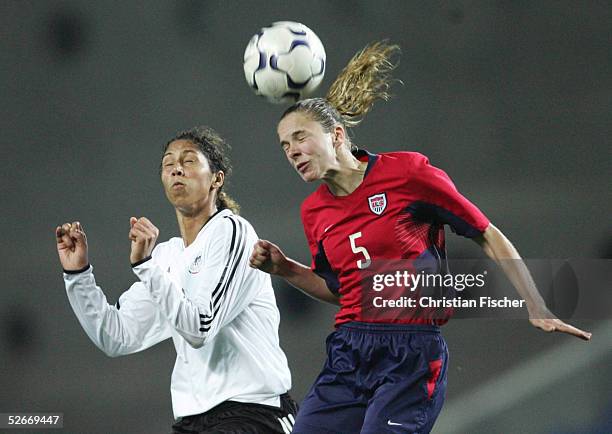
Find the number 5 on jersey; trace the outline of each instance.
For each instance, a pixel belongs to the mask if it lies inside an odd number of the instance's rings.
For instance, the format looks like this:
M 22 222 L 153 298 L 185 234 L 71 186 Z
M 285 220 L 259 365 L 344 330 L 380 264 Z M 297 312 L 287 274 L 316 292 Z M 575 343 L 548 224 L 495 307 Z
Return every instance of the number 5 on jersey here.
M 364 256 L 365 260 L 360 259 L 356 261 L 358 269 L 364 269 L 368 267 L 371 263 L 371 258 L 366 248 L 362 246 L 357 246 L 355 240 L 363 235 L 361 232 L 356 232 L 356 233 L 349 235 L 349 239 L 353 253 L 357 254 L 361 254 Z

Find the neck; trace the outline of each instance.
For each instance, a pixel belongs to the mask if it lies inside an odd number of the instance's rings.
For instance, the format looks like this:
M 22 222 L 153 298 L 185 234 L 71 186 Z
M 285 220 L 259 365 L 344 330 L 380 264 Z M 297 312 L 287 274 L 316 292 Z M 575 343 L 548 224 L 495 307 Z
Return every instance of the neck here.
M 338 196 L 345 196 L 351 194 L 360 185 L 363 180 L 367 166 L 367 162 L 362 162 L 355 158 L 348 150 L 345 152 L 338 152 L 337 166 L 327 171 L 323 179 L 326 184 L 333 195 Z
M 180 231 L 185 247 L 189 246 L 193 242 L 204 225 L 207 223 L 211 216 L 217 212 L 217 208 L 214 202 L 211 205 L 206 207 L 199 212 L 193 214 L 182 211 L 177 208 L 176 213 Z

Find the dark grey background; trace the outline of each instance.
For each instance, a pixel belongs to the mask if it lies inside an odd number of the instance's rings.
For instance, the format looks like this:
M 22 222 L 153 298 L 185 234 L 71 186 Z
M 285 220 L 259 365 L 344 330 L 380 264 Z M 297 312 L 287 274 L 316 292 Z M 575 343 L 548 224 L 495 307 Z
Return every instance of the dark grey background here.
M 172 420 L 169 387 L 174 351 L 170 341 L 134 356 L 109 360 L 89 342 L 68 305 L 55 252 L 53 229 L 58 223 L 79 218 L 87 231 L 97 278 L 112 303 L 134 279 L 129 267 L 128 219 L 133 215 L 149 217 L 161 230 L 161 241 L 177 234 L 176 219 L 162 192 L 157 172 L 162 144 L 177 131 L 202 123 L 214 127 L 232 143 L 235 172 L 228 187 L 262 237 L 278 242 L 290 256 L 307 262 L 308 254 L 299 219 L 299 204 L 316 185 L 306 185 L 293 173 L 276 144 L 275 126 L 282 109 L 255 97 L 244 81 L 242 53 L 253 32 L 275 20 L 295 20 L 312 27 L 326 46 L 328 69 L 320 95 L 355 52 L 370 41 L 387 38 L 403 47 L 402 61 L 395 74 L 405 84 L 394 88 L 395 99 L 377 105 L 355 134 L 355 142 L 371 151 L 414 150 L 427 154 L 499 226 L 526 258 L 605 257 L 612 255 L 610 216 L 612 61 L 610 48 L 612 12 L 609 2 L 542 1 L 362 1 L 142 2 L 0 1 L 1 81 L 2 216 L 0 302 L 0 411 L 64 411 L 65 433 L 168 432 Z M 448 401 L 435 432 L 574 433 L 611 431 L 610 324 L 599 321 L 575 321 L 579 325 L 598 332 L 588 345 L 566 336 L 543 334 L 524 321 L 456 320 L 443 327 L 451 352 Z M 276 282 L 282 317 L 281 338 L 293 372 L 295 398 L 301 399 L 322 365 L 325 337 L 332 329 L 334 308 L 321 305 Z M 449 254 L 455 257 L 482 255 L 472 242 L 449 235 Z M 469 399 L 481 399 L 467 410 L 468 423 L 447 419 Z M 508 374 L 518 392 L 502 387 L 483 389 L 489 381 Z M 480 405 L 510 396 L 517 398 L 500 410 L 481 411 Z M 554 378 L 536 391 L 526 387 L 543 378 Z M 559 358 L 570 354 L 575 364 Z

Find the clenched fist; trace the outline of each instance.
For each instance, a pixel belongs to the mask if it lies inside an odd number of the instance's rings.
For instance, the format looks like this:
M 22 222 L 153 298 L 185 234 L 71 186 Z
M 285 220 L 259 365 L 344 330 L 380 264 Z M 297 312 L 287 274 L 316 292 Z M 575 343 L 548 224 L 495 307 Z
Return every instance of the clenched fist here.
M 286 273 L 288 266 L 288 261 L 285 255 L 278 246 L 266 240 L 258 240 L 255 244 L 248 264 L 253 268 L 259 269 L 270 274 L 282 276 Z
M 55 231 L 57 248 L 60 262 L 64 270 L 69 271 L 75 271 L 80 270 L 88 265 L 88 249 L 86 235 L 79 221 L 70 223 L 65 223 L 61 226 L 57 226 Z
M 158 228 L 151 223 L 146 217 L 137 218 L 132 216 L 130 219 L 130 225 L 129 238 L 131 241 L 130 263 L 134 264 L 150 256 L 152 252 L 159 234 Z

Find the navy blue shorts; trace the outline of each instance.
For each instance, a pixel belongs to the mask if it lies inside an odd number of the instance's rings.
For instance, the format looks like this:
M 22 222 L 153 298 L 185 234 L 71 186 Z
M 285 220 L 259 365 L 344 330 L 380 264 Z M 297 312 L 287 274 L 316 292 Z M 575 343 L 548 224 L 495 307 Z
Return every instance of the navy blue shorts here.
M 443 404 L 445 396 L 448 353 L 446 344 L 437 326 L 418 325 L 375 324 L 353 322 L 342 325 L 327 338 L 327 359 L 322 371 L 301 405 L 292 434 L 341 434 L 426 433 L 430 432 Z

